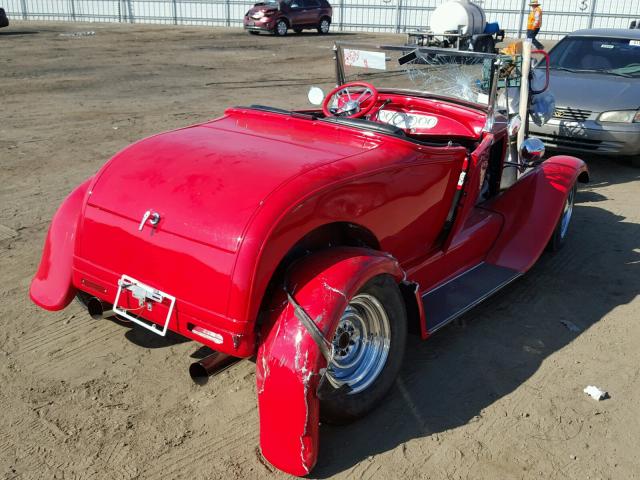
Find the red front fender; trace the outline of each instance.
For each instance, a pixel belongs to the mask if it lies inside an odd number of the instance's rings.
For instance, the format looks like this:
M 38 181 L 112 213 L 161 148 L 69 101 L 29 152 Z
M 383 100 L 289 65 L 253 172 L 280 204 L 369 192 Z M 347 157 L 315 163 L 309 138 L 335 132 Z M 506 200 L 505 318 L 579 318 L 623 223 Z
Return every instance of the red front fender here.
M 263 338 L 258 350 L 256 378 L 260 419 L 260 441 L 262 453 L 267 460 L 279 469 L 294 475 L 307 475 L 316 463 L 318 452 L 319 402 L 316 392 L 322 369 L 326 368 L 326 362 L 314 340 L 295 315 L 293 306 L 288 303 L 283 292 L 263 330 Z M 289 273 L 287 287 L 293 298 L 311 317 L 327 339 L 332 338 L 339 320 L 349 301 L 368 280 L 380 274 L 390 274 L 400 281 L 404 276 L 396 260 L 380 252 L 356 248 L 337 248 L 313 255 L 295 264 Z
M 60 310 L 66 307 L 74 298 L 76 291 L 72 284 L 72 263 L 77 226 L 88 187 L 92 179 L 90 178 L 70 193 L 53 217 L 45 242 L 44 248 L 39 267 L 32 281 L 30 288 L 30 298 L 37 305 L 48 310 Z
M 487 203 L 484 207 L 501 214 L 504 218 L 504 225 L 501 233 L 487 258 L 487 262 L 524 272 L 530 268 L 543 252 L 556 227 L 569 192 L 577 181 L 588 182 L 588 172 L 586 164 L 578 158 L 567 156 L 555 156 L 547 160 L 493 200 Z

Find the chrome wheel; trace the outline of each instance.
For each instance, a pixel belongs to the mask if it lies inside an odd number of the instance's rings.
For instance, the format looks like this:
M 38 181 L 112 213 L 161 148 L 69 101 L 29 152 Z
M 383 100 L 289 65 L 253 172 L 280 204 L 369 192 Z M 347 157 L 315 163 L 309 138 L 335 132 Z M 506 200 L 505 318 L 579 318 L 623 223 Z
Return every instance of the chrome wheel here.
M 288 28 L 286 23 L 283 21 L 279 21 L 276 25 L 276 31 L 279 36 L 283 36 L 286 35 L 287 31 Z
M 354 296 L 341 317 L 332 342 L 333 350 L 333 358 L 327 370 L 329 380 L 336 387 L 342 384 L 347 384 L 350 388 L 350 394 L 355 394 L 368 388 L 376 379 L 384 367 L 388 357 L 391 338 L 391 330 L 388 315 L 380 301 L 372 295 L 365 293 Z
M 565 239 L 571 219 L 573 210 L 576 190 L 575 186 L 570 191 L 566 201 L 564 207 L 560 223 L 560 239 Z
M 320 27 L 319 29 L 322 34 L 325 34 L 329 32 L 330 24 L 330 22 L 326 19 L 322 19 L 320 23 Z

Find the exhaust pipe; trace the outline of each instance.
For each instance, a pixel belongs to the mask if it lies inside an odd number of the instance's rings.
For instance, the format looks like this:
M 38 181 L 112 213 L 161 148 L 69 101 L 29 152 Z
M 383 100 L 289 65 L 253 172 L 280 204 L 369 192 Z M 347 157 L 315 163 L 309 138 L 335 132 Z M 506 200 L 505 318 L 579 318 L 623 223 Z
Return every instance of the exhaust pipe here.
M 189 368 L 189 373 L 192 379 L 196 384 L 201 385 L 206 384 L 210 376 L 223 370 L 240 360 L 240 358 L 219 352 L 214 352 L 214 353 L 198 361 L 191 364 Z
M 114 313 L 112 309 L 112 305 L 102 301 L 96 297 L 91 297 L 87 302 L 87 309 L 89 314 L 92 318 L 97 320 L 106 318 L 114 316 Z

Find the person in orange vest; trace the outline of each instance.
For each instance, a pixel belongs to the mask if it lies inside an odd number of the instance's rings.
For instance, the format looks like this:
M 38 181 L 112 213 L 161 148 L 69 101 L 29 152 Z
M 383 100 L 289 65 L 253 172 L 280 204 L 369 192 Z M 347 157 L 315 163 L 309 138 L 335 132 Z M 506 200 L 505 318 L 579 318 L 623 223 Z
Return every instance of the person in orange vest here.
M 529 4 L 531 8 L 531 12 L 529 14 L 527 26 L 527 38 L 531 40 L 534 46 L 539 49 L 544 49 L 544 46 L 535 38 L 539 32 L 542 25 L 542 18 L 543 14 L 542 9 L 538 0 L 531 0 Z

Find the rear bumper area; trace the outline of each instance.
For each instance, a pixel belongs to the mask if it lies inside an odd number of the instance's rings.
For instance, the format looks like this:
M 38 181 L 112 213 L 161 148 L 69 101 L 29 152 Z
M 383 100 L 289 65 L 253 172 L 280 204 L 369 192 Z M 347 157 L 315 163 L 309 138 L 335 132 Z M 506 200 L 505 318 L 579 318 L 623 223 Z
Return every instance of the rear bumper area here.
M 174 332 L 208 346 L 213 349 L 236 357 L 247 358 L 255 353 L 256 338 L 253 329 L 247 330 L 247 322 L 238 322 L 177 297 L 168 322 L 168 329 Z M 72 282 L 77 289 L 111 304 L 115 302 L 120 275 L 102 268 L 76 257 L 74 263 Z M 126 309 L 128 313 L 163 327 L 169 311 L 169 302 L 154 303 L 149 306 L 140 307 L 138 300 L 134 298 L 128 290 L 122 290 L 118 304 L 120 308 Z
M 236 254 L 169 232 L 161 226 L 140 230 L 132 219 L 88 205 L 85 210 L 72 261 L 71 283 L 77 289 L 111 304 L 115 302 L 119 281 L 124 274 L 150 287 L 175 297 L 175 304 L 167 325 L 169 330 L 198 341 L 218 351 L 238 357 L 247 357 L 253 355 L 255 348 L 254 322 L 247 319 L 236 319 L 226 316 L 229 293 L 233 286 L 231 280 Z M 150 308 L 140 308 L 139 303 L 128 290 L 123 290 L 119 306 L 131 310 L 131 314 L 164 327 L 167 317 L 169 304 L 151 302 Z M 207 338 L 194 332 L 196 326 L 211 333 Z

